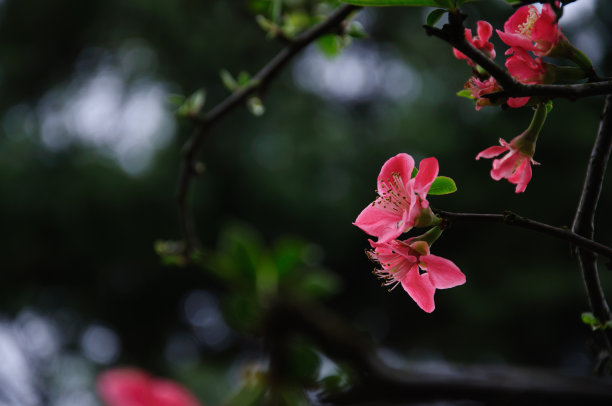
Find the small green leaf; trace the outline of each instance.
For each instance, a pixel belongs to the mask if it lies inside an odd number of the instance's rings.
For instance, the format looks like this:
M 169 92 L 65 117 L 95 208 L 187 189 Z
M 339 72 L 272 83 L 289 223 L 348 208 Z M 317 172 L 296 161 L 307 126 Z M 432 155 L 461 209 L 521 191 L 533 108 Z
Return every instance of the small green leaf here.
M 472 100 L 476 99 L 475 98 L 472 94 L 471 90 L 467 89 L 464 89 L 456 93 L 457 96 L 467 98 Z
M 176 111 L 175 114 L 180 117 L 186 117 L 198 114 L 202 108 L 205 102 L 206 96 L 206 92 L 202 89 L 200 89 L 195 92 L 188 98 L 184 100 L 184 101 Z
M 237 82 L 228 70 L 222 69 L 220 72 L 220 76 L 223 84 L 228 90 L 232 91 L 236 90 L 239 86 Z
M 416 167 L 414 167 L 411 174 L 411 178 L 414 178 L 418 173 L 418 168 Z
M 433 11 L 429 13 L 426 19 L 426 25 L 433 26 L 438 22 L 441 17 L 448 11 L 444 9 L 434 9 Z
M 426 7 L 433 7 L 440 6 L 438 2 L 441 0 L 430 0 L 341 0 L 345 3 L 362 6 L 403 6 Z
M 249 73 L 245 71 L 241 71 L 238 76 L 237 81 L 239 86 L 241 87 L 245 87 L 250 83 L 251 79 L 251 78 Z
M 457 189 L 455 182 L 451 178 L 443 176 L 438 176 L 432 184 L 430 189 L 428 193 L 430 195 L 440 195 L 449 194 L 455 192 Z
M 593 313 L 589 312 L 583 312 L 581 315 L 582 322 L 588 325 L 594 330 L 595 330 L 601 326 L 601 323 Z
M 549 100 L 546 105 L 546 112 L 549 113 L 551 112 L 553 108 L 553 104 L 552 100 Z
M 346 31 L 346 34 L 354 38 L 361 39 L 367 38 L 369 36 L 368 35 L 361 23 L 360 23 L 356 21 L 352 21 Z
M 329 35 L 324 35 L 320 37 L 317 41 L 318 48 L 321 50 L 324 55 L 330 58 L 337 56 L 342 48 L 342 39 L 338 35 L 332 34 L 327 34 Z

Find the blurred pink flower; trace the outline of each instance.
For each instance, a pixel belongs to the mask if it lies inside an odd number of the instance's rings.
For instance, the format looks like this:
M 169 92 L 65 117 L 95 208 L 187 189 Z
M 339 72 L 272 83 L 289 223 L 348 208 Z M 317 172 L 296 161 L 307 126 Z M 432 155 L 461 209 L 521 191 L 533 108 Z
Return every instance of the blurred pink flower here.
M 201 406 L 197 399 L 184 387 L 170 380 L 155 378 L 141 370 L 132 368 L 119 368 L 109 370 L 100 374 L 97 379 L 97 389 L 100 396 L 106 406 Z
M 513 48 L 521 48 L 528 51 L 532 51 L 537 56 L 547 56 L 551 51 L 564 37 L 559 28 L 556 20 L 556 16 L 550 4 L 543 4 L 541 13 L 534 5 L 529 5 L 521 7 L 504 23 L 504 31 L 496 30 L 499 36 L 504 43 Z
M 401 284 L 404 289 L 420 308 L 429 313 L 435 309 L 434 294 L 436 289 L 445 289 L 464 284 L 466 280 L 465 276 L 455 264 L 447 259 L 429 254 L 429 246 L 427 242 L 411 238 L 404 241 L 394 240 L 383 243 L 369 241 L 374 250 L 367 252 L 370 258 L 382 267 L 374 271 L 377 276 L 385 280 L 384 286 L 391 286 L 390 290 Z
M 495 180 L 499 180 L 505 177 L 511 184 L 516 184 L 515 193 L 519 193 L 524 192 L 532 176 L 531 164 L 538 164 L 532 159 L 533 153 L 530 155 L 520 151 L 517 145 L 517 140 L 521 138 L 521 134 L 509 143 L 500 138 L 499 141 L 502 146 L 492 146 L 482 151 L 476 156 L 476 160 L 483 158 L 492 158 L 506 152 L 508 153 L 500 159 L 494 159 L 490 175 Z
M 482 20 L 477 22 L 477 36 L 472 37 L 471 29 L 465 28 L 465 39 L 475 47 L 480 50 L 492 59 L 494 59 L 496 54 L 492 43 L 488 41 L 492 34 L 492 27 L 490 23 Z M 453 53 L 455 57 L 461 60 L 467 60 L 469 65 L 474 67 L 477 65 L 465 55 L 453 47 Z
M 414 167 L 414 159 L 406 153 L 401 153 L 386 161 L 381 170 L 377 182 L 377 192 L 379 196 L 359 214 L 354 224 L 370 235 L 377 237 L 379 242 L 383 243 L 394 239 L 416 225 L 424 226 L 423 221 L 420 217 L 433 218 L 433 214 L 426 199 L 427 194 L 438 173 L 438 163 L 436 158 L 425 158 L 420 163 L 418 173 L 415 178 L 411 178 Z

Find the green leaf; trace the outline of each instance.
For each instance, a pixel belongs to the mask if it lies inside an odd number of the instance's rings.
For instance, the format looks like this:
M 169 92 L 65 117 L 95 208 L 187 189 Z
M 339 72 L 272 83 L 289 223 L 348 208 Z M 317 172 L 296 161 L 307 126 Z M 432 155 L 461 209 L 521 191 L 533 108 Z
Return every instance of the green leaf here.
M 582 322 L 588 325 L 594 330 L 598 329 L 601 325 L 601 323 L 593 313 L 589 312 L 583 312 L 581 315 Z
M 466 3 L 475 2 L 480 0 L 457 0 L 456 3 L 457 7 L 458 7 Z
M 455 182 L 451 178 L 443 176 L 439 176 L 434 180 L 428 193 L 430 195 L 440 195 L 449 194 L 455 192 L 457 189 Z
M 430 26 L 434 26 L 439 20 L 447 11 L 448 10 L 442 9 L 434 9 L 433 11 L 429 13 L 426 19 L 426 24 Z
M 245 87 L 250 83 L 251 79 L 251 78 L 249 73 L 245 71 L 241 71 L 238 76 L 237 81 L 239 86 L 241 87 Z
M 434 0 L 437 6 L 452 9 L 456 8 L 453 0 Z
M 436 1 L 437 0 L 341 0 L 345 3 L 362 6 L 403 6 L 426 7 L 435 7 L 440 6 L 440 0 Z
M 367 38 L 369 36 L 368 35 L 361 23 L 360 23 L 356 21 L 352 21 L 349 26 L 350 27 L 346 30 L 346 34 L 354 38 L 361 39 Z
M 551 112 L 553 108 L 553 104 L 552 100 L 549 100 L 546 105 L 546 112 L 549 113 Z
M 476 99 L 475 98 L 472 94 L 471 90 L 467 89 L 464 89 L 456 93 L 457 96 L 467 98 L 472 100 Z
M 418 169 L 417 167 L 413 167 L 412 173 L 411 174 L 411 178 L 414 178 L 418 173 Z
M 332 34 L 328 34 L 320 37 L 317 41 L 317 45 L 324 55 L 330 58 L 337 56 L 342 48 L 342 39 L 338 35 Z
M 236 90 L 239 86 L 238 83 L 234 78 L 228 70 L 222 69 L 220 72 L 220 76 L 223 84 L 228 90 L 232 91 Z
M 202 108 L 205 102 L 206 96 L 206 92 L 202 89 L 200 89 L 195 92 L 187 99 L 184 100 L 184 101 L 176 111 L 175 114 L 180 117 L 185 117 L 198 114 Z M 178 100 L 178 98 L 175 99 Z

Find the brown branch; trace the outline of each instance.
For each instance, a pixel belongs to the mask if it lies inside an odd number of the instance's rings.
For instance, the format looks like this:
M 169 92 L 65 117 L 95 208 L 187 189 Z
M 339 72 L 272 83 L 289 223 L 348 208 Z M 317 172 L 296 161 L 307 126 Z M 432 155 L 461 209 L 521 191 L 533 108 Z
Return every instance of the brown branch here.
M 576 233 L 567 228 L 553 226 L 523 217 L 508 211 L 500 214 L 462 213 L 456 213 L 436 210 L 437 214 L 448 223 L 473 222 L 501 223 L 510 225 L 543 233 L 569 242 L 582 248 L 594 253 L 600 254 L 612 259 L 612 248 L 594 241 Z
M 464 34 L 463 20 L 466 16 L 457 12 L 450 12 L 449 17 L 449 22 L 440 29 L 430 26 L 424 26 L 427 35 L 436 37 L 445 41 L 474 61 L 495 78 L 504 91 L 485 95 L 494 101 L 506 97 L 515 97 L 538 96 L 549 98 L 566 98 L 572 100 L 590 96 L 612 94 L 612 80 L 596 79 L 590 83 L 564 85 L 544 84 L 529 85 L 518 82 L 508 73 L 506 69 L 496 63 L 466 40 Z
M 572 231 L 585 237 L 592 239 L 594 235 L 594 220 L 596 210 L 603 184 L 603 180 L 607 165 L 612 149 L 612 95 L 609 95 L 606 100 L 597 136 L 592 150 L 580 199 L 572 227 Z M 602 323 L 609 321 L 612 317 L 600 283 L 597 267 L 597 258 L 595 253 L 578 248 L 577 252 L 590 306 L 593 313 Z M 608 328 L 602 335 L 605 339 L 608 350 L 612 352 L 612 332 Z
M 183 152 L 182 166 L 179 178 L 177 196 L 179 207 L 179 219 L 183 235 L 185 239 L 187 252 L 199 245 L 192 218 L 192 209 L 188 203 L 188 193 L 193 179 L 198 173 L 195 163 L 195 157 L 209 129 L 227 114 L 240 105 L 252 94 L 265 88 L 280 72 L 295 55 L 308 45 L 321 36 L 333 30 L 343 23 L 345 19 L 361 7 L 350 5 L 343 5 L 330 14 L 324 21 L 293 39 L 290 44 L 283 49 L 253 77 L 251 84 L 234 92 L 204 115 L 193 115 L 189 117 L 197 124 L 197 128 L 192 136 L 184 145 Z
M 567 376 L 551 372 L 507 367 L 474 366 L 468 367 L 445 365 L 445 371 L 437 373 L 415 367 L 403 369 L 389 367 L 377 355 L 375 346 L 363 333 L 356 331 L 342 319 L 328 310 L 314 303 L 300 303 L 289 300 L 281 300 L 271 308 L 276 323 L 285 331 L 295 331 L 310 337 L 325 354 L 333 359 L 343 361 L 354 367 L 359 376 L 349 391 L 323 394 L 323 401 L 327 404 L 387 404 L 391 402 L 410 403 L 439 400 L 472 400 L 490 402 L 486 404 L 527 404 L 548 405 L 571 404 L 589 405 L 612 404 L 612 381 L 603 378 Z

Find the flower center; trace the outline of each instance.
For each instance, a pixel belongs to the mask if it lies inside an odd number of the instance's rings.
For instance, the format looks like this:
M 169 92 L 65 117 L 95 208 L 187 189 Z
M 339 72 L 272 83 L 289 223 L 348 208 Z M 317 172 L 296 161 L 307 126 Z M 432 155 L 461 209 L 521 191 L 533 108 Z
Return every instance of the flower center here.
M 529 14 L 526 19 L 523 23 L 518 25 L 517 32 L 523 36 L 530 37 L 534 24 L 537 20 L 539 16 L 536 8 L 532 6 L 529 11 Z
M 382 186 L 379 192 L 379 197 L 373 204 L 384 210 L 396 213 L 401 213 L 406 210 L 410 210 L 410 206 L 412 194 L 412 190 L 407 190 L 399 173 L 392 173 L 392 178 L 382 181 Z

